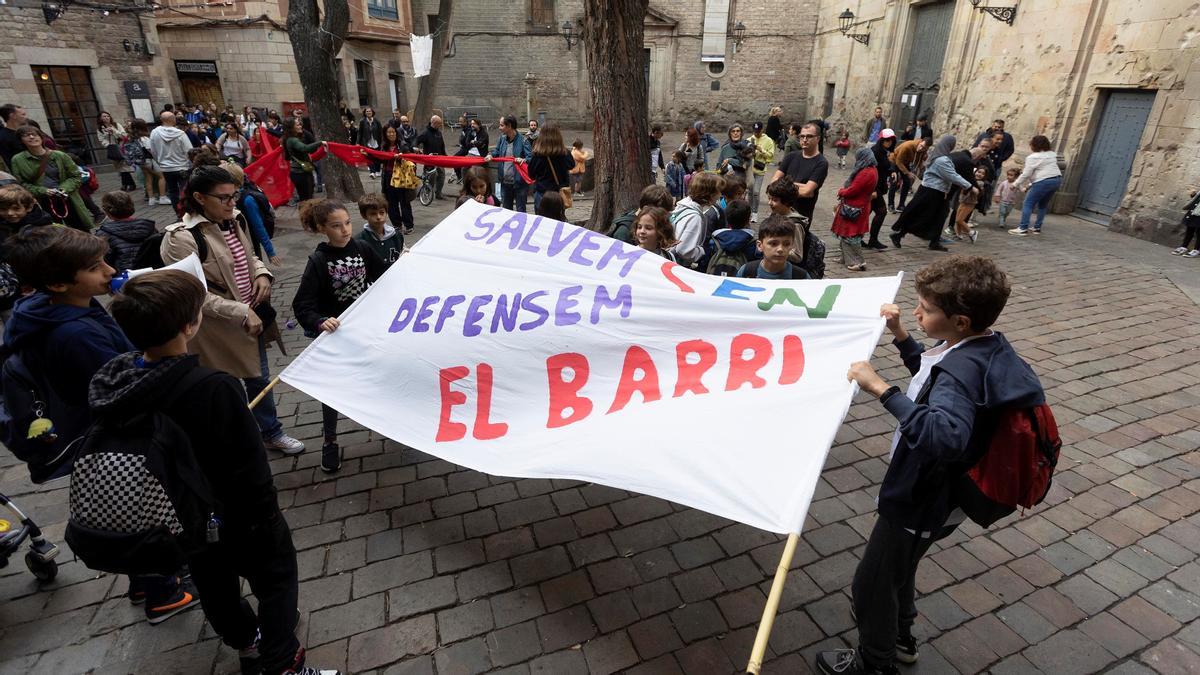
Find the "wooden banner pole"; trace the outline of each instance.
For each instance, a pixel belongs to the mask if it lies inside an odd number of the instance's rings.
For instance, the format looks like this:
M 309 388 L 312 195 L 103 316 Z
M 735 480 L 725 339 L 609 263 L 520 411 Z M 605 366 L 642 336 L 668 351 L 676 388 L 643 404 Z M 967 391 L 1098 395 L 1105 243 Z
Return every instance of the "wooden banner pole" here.
M 267 385 L 247 406 L 252 409 L 268 394 L 279 381 L 280 377 L 277 374 Z
M 788 537 L 779 562 L 763 613 L 748 664 L 745 671 L 754 675 L 759 675 L 773 625 L 777 613 L 786 579 L 799 539 L 799 534 L 791 533 Z

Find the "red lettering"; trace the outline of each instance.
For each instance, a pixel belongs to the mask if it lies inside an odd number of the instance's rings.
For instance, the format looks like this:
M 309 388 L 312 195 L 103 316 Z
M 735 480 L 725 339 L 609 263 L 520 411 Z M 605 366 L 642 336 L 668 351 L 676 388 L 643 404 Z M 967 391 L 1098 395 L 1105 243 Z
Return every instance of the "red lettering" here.
M 784 385 L 795 383 L 800 380 L 804 372 L 805 358 L 802 340 L 798 336 L 790 335 L 785 335 L 783 341 L 783 362 L 781 374 L 779 380 L 779 384 Z
M 694 293 L 694 289 L 679 279 L 674 273 L 674 268 L 679 266 L 677 264 L 668 261 L 663 264 L 660 269 L 665 278 L 685 293 Z
M 477 440 L 491 440 L 506 435 L 509 426 L 505 423 L 494 423 L 489 420 L 491 410 L 493 383 L 493 368 L 488 364 L 484 363 L 477 366 L 477 387 L 478 401 L 475 424 L 473 434 Z
M 466 395 L 462 392 L 450 390 L 451 383 L 464 378 L 470 373 L 469 368 L 464 366 L 449 368 L 444 368 L 439 371 L 441 406 L 438 430 L 435 438 L 435 442 L 443 442 L 461 440 L 466 436 L 467 428 L 465 424 L 450 421 L 452 407 L 466 403 Z
M 608 414 L 621 410 L 629 403 L 634 393 L 640 392 L 643 399 L 643 404 L 659 400 L 661 395 L 657 370 L 648 352 L 643 348 L 636 346 L 630 346 L 626 353 L 617 389 L 612 406 L 608 409 Z M 637 377 L 638 371 L 642 373 L 641 378 Z
M 690 391 L 695 394 L 705 394 L 710 392 L 703 384 L 701 378 L 717 361 L 717 350 L 710 342 L 697 339 L 679 343 L 676 348 L 676 361 L 678 377 L 674 390 L 673 397 L 680 397 L 685 393 Z M 688 356 L 693 354 L 698 355 L 698 363 L 688 363 Z
M 578 353 L 564 353 L 551 356 L 547 359 L 547 367 L 549 394 L 549 410 L 547 428 L 558 428 L 584 419 L 591 413 L 593 405 L 590 399 L 577 395 L 581 388 L 586 384 L 590 370 L 586 357 Z M 563 378 L 563 371 L 568 368 L 573 371 L 573 377 L 569 382 Z M 566 417 L 562 416 L 568 408 L 571 413 Z
M 766 384 L 766 380 L 758 375 L 758 371 L 766 365 L 771 359 L 773 351 L 772 344 L 768 339 L 758 335 L 747 333 L 743 333 L 734 337 L 731 343 L 730 354 L 730 363 L 726 386 L 726 391 L 733 391 L 738 389 L 744 384 L 749 383 L 754 388 L 763 388 Z M 754 352 L 749 358 L 745 358 L 745 353 L 748 349 Z

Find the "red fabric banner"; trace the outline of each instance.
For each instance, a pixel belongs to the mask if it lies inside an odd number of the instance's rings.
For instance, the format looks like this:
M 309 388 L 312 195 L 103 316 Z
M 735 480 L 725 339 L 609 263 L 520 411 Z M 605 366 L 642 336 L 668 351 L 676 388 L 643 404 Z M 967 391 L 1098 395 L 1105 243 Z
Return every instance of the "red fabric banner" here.
M 252 152 L 259 158 L 245 168 L 245 175 L 260 187 L 274 206 L 284 205 L 291 199 L 294 189 L 289 176 L 289 165 L 282 152 L 282 147 L 275 144 L 275 139 L 261 128 L 256 131 Z M 312 161 L 318 161 L 330 155 L 348 164 L 359 167 L 368 165 L 372 158 L 381 161 L 390 161 L 396 156 L 391 153 L 373 150 L 360 146 L 329 142 L 309 155 Z M 450 156 L 403 153 L 398 157 L 419 164 L 443 168 L 463 168 L 485 164 L 485 158 L 473 156 Z M 526 183 L 532 183 L 526 163 L 517 163 L 515 167 L 517 172 Z M 513 161 L 511 157 L 492 157 L 495 162 Z M 266 152 L 260 155 L 254 147 L 267 148 Z

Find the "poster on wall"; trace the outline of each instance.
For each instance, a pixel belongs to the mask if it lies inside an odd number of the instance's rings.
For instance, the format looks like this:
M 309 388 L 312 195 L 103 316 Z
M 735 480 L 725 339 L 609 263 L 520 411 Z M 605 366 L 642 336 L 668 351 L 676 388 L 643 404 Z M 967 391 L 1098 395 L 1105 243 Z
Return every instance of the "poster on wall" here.
M 144 81 L 125 81 L 123 84 L 134 118 L 150 121 L 154 121 L 154 114 L 148 84 Z

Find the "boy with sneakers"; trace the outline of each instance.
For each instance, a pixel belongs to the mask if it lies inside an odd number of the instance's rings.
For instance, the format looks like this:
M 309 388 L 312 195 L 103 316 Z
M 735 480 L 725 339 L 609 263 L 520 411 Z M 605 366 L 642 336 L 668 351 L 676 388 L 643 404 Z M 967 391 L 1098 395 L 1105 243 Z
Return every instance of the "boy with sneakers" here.
M 123 332 L 94 298 L 108 293 L 114 270 L 103 261 L 107 247 L 102 239 L 75 229 L 62 227 L 32 227 L 7 239 L 5 246 L 7 260 L 22 284 L 35 288 L 35 292 L 17 301 L 4 335 L 4 352 L 19 354 L 32 374 L 47 385 L 72 414 L 65 417 L 56 414 L 53 422 L 59 437 L 78 438 L 92 421 L 87 409 L 88 385 L 94 373 L 115 356 L 133 349 Z M 194 593 L 175 576 L 131 576 L 128 597 L 135 604 L 146 602 L 145 611 L 148 621 L 156 624 L 199 602 Z M 70 462 L 44 463 L 29 462 L 31 480 L 38 484 L 70 474 Z
M 358 209 L 365 222 L 357 238 L 372 249 L 385 264 L 385 269 L 397 260 L 403 251 L 404 243 L 403 236 L 388 221 L 388 203 L 381 193 L 367 193 L 358 199 Z
M 121 419 L 169 401 L 163 410 L 187 435 L 198 464 L 220 509 L 219 539 L 188 560 L 194 583 L 202 592 L 202 607 L 209 622 L 227 645 L 239 650 L 242 673 L 302 675 L 337 674 L 305 666 L 305 653 L 294 633 L 298 620 L 298 568 L 290 531 L 279 509 L 273 479 L 257 423 L 249 410 L 242 383 L 229 374 L 199 367 L 198 356 L 188 354 L 187 343 L 199 330 L 206 290 L 196 278 L 180 270 L 158 270 L 127 281 L 112 303 L 113 316 L 139 351 L 122 354 L 105 365 L 92 380 L 89 401 L 95 416 Z M 240 579 L 245 577 L 258 602 L 258 616 L 241 596 Z M 184 377 L 194 384 L 182 391 L 173 391 Z
M 988 258 L 953 256 L 922 269 L 915 278 L 919 304 L 913 312 L 924 333 L 940 342 L 929 350 L 913 339 L 902 325 L 898 306 L 889 304 L 880 309 L 905 365 L 913 375 L 906 393 L 882 380 L 867 361 L 852 364 L 847 375 L 898 419 L 890 464 L 879 491 L 879 514 L 852 582 L 852 599 L 860 643 L 858 649 L 827 651 L 816 656 L 817 670 L 828 675 L 898 673 L 892 659 L 913 664 L 919 655 L 911 629 L 915 619 L 915 576 L 918 562 L 935 541 L 949 535 L 966 518 L 952 498 L 952 488 L 986 453 L 997 419 L 1006 408 L 1036 406 L 1045 400 L 1037 377 L 1001 334 L 990 329 L 1002 311 L 1011 291 L 1006 275 Z

